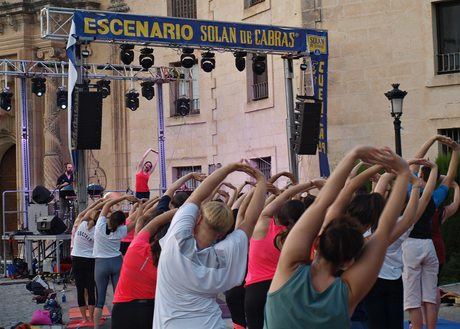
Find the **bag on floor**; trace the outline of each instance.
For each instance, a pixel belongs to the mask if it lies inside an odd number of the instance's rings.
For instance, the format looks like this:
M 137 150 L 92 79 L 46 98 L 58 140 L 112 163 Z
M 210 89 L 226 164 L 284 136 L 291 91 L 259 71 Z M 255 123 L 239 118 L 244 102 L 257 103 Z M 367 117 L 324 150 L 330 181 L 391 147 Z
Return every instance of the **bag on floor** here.
M 35 325 L 52 325 L 51 317 L 50 316 L 50 312 L 47 310 L 35 310 L 33 313 L 32 318 L 30 322 L 30 324 Z
M 45 302 L 44 309 L 48 311 L 49 311 L 50 316 L 52 324 L 62 324 L 62 309 L 58 302 L 54 299 L 49 299 Z

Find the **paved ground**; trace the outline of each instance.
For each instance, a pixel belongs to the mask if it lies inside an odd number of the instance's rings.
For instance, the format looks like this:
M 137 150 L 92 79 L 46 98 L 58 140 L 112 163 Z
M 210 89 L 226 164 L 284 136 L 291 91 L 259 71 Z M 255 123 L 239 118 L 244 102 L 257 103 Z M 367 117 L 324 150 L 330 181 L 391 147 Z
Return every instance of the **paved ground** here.
M 26 290 L 24 281 L 19 281 L 13 282 L 8 279 L 0 279 L 0 328 L 9 328 L 13 325 L 21 321 L 26 322 L 30 321 L 31 316 L 34 310 L 43 308 L 43 304 L 36 305 L 32 298 L 32 294 Z M 76 291 L 74 285 L 69 285 L 66 291 L 67 303 L 61 303 L 63 310 L 64 322 L 68 321 L 68 308 L 77 306 L 76 297 Z M 442 306 L 440 312 L 440 317 L 442 318 L 460 323 L 460 306 L 450 306 L 452 307 Z M 460 294 L 460 283 L 445 288 L 446 290 L 455 292 Z M 55 291 L 59 291 L 58 296 L 61 301 L 63 285 L 54 285 L 51 283 L 52 287 Z M 111 305 L 113 294 L 109 286 L 106 304 Z M 107 320 L 103 328 L 110 329 L 110 320 Z M 231 321 L 227 320 L 228 328 L 232 328 Z

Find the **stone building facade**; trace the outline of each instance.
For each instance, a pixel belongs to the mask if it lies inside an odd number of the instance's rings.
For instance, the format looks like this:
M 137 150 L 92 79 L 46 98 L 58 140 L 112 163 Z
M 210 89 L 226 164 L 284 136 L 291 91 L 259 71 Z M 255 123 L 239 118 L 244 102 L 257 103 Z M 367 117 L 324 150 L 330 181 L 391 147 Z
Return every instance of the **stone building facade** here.
M 404 155 L 410 156 L 425 139 L 438 132 L 446 133 L 458 139 L 460 124 L 460 28 L 454 17 L 460 13 L 460 0 L 409 0 L 405 1 L 355 0 L 166 0 L 162 1 L 134 0 L 114 1 L 63 1 L 61 5 L 163 16 L 170 15 L 194 17 L 203 19 L 326 29 L 329 33 L 329 86 L 328 109 L 329 157 L 332 167 L 356 144 L 394 145 L 394 134 L 388 101 L 383 94 L 391 88 L 391 83 L 398 82 L 408 93 L 404 101 L 402 138 Z M 267 173 L 288 169 L 283 59 L 277 56 L 268 56 L 266 77 L 255 77 L 250 68 L 240 72 L 235 69 L 233 54 L 219 52 L 216 56 L 216 69 L 211 73 L 206 73 L 197 67 L 194 71 L 194 81 L 186 85 L 165 86 L 166 152 L 168 182 L 190 170 L 208 171 L 241 158 L 251 159 Z M 147 147 L 157 148 L 157 109 L 155 99 L 150 102 L 140 97 L 140 108 L 133 112 L 124 107 L 124 94 L 131 88 L 129 83 L 112 82 L 112 95 L 104 100 L 101 150 L 87 152 L 89 180 L 107 179 L 107 189 L 134 188 L 135 167 Z M 59 82 L 48 81 L 48 92 L 44 98 L 30 97 L 29 116 L 31 138 L 32 186 L 39 184 L 52 185 L 66 160 L 66 113 L 55 111 L 55 89 Z M 40 39 L 38 11 L 47 1 L 11 1 L 0 4 L 0 56 L 4 58 L 42 59 L 62 59 L 64 44 Z M 16 105 L 11 113 L 0 111 L 0 189 L 22 186 L 21 167 L 19 120 L 20 111 Z M 90 63 L 119 62 L 119 50 L 117 46 L 90 44 Z M 185 117 L 175 116 L 173 102 L 185 89 L 193 100 L 193 113 Z M 181 58 L 178 50 L 155 48 L 155 65 L 173 65 Z M 317 156 L 303 156 L 301 160 L 301 178 L 318 175 Z M 154 174 L 149 185 L 153 188 L 159 187 L 159 176 Z M 17 81 L 10 79 L 9 84 L 14 90 L 17 86 Z M 430 158 L 436 157 L 436 150 L 431 150 Z

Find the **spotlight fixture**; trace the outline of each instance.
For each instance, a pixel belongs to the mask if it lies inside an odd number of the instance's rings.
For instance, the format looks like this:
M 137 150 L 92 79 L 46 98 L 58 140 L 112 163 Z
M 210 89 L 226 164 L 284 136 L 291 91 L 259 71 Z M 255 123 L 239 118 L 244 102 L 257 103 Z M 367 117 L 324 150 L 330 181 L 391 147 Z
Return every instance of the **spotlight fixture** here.
M 247 54 L 247 52 L 236 52 L 234 53 L 235 59 L 235 65 L 238 71 L 244 71 L 246 65 L 246 61 L 245 58 Z
M 154 62 L 153 48 L 143 48 L 140 50 L 139 61 L 140 65 L 146 70 L 153 66 Z
M 1 93 L 0 94 L 0 108 L 8 112 L 11 111 L 12 107 L 12 100 L 13 94 L 8 87 L 5 87 Z
M 176 113 L 180 114 L 181 116 L 185 116 L 189 114 L 190 110 L 190 99 L 189 99 L 185 97 L 182 97 L 176 100 Z
M 68 93 L 66 89 L 65 91 L 65 88 L 61 86 L 60 88 L 59 86 L 56 96 L 56 101 L 57 107 L 61 110 L 66 110 L 68 105 L 68 97 L 67 99 Z
M 99 92 L 102 94 L 102 98 L 105 98 L 110 95 L 111 91 L 111 89 L 110 85 L 111 81 L 107 80 L 100 80 L 96 82 L 97 90 Z
M 266 56 L 264 55 L 255 55 L 253 58 L 252 69 L 254 73 L 258 75 L 262 75 L 265 72 L 266 68 Z
M 210 52 L 206 52 L 202 54 L 201 65 L 202 70 L 208 73 L 212 71 L 215 67 L 215 54 Z
M 42 77 L 36 77 L 32 78 L 32 92 L 38 96 L 38 97 L 42 97 L 45 94 L 46 90 L 46 79 Z
M 196 58 L 194 54 L 193 55 L 194 50 L 190 48 L 183 48 L 181 58 L 181 63 L 182 67 L 187 68 L 191 68 L 195 65 L 196 61 Z
M 135 111 L 138 109 L 139 105 L 139 93 L 135 91 L 137 90 L 132 89 L 125 95 L 126 99 L 125 101 L 126 105 L 126 107 L 130 109 L 131 111 Z
M 148 100 L 152 100 L 155 95 L 154 86 L 154 82 L 150 81 L 145 81 L 141 83 L 142 88 L 141 92 L 143 97 L 147 99 Z
M 134 45 L 126 44 L 122 44 L 120 47 L 121 51 L 120 52 L 120 58 L 122 62 L 126 65 L 130 65 L 134 59 Z

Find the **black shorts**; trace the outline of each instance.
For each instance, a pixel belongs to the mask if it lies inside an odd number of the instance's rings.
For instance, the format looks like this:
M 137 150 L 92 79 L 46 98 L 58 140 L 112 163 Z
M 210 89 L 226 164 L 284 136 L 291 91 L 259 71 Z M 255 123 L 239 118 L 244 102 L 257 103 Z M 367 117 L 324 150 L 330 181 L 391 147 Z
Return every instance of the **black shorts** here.
M 150 197 L 150 192 L 135 192 L 135 197 L 139 199 L 149 199 Z
M 136 300 L 129 302 L 118 303 L 114 303 L 113 306 L 111 324 L 111 329 L 152 329 L 153 324 L 154 304 L 154 299 L 147 300 Z

